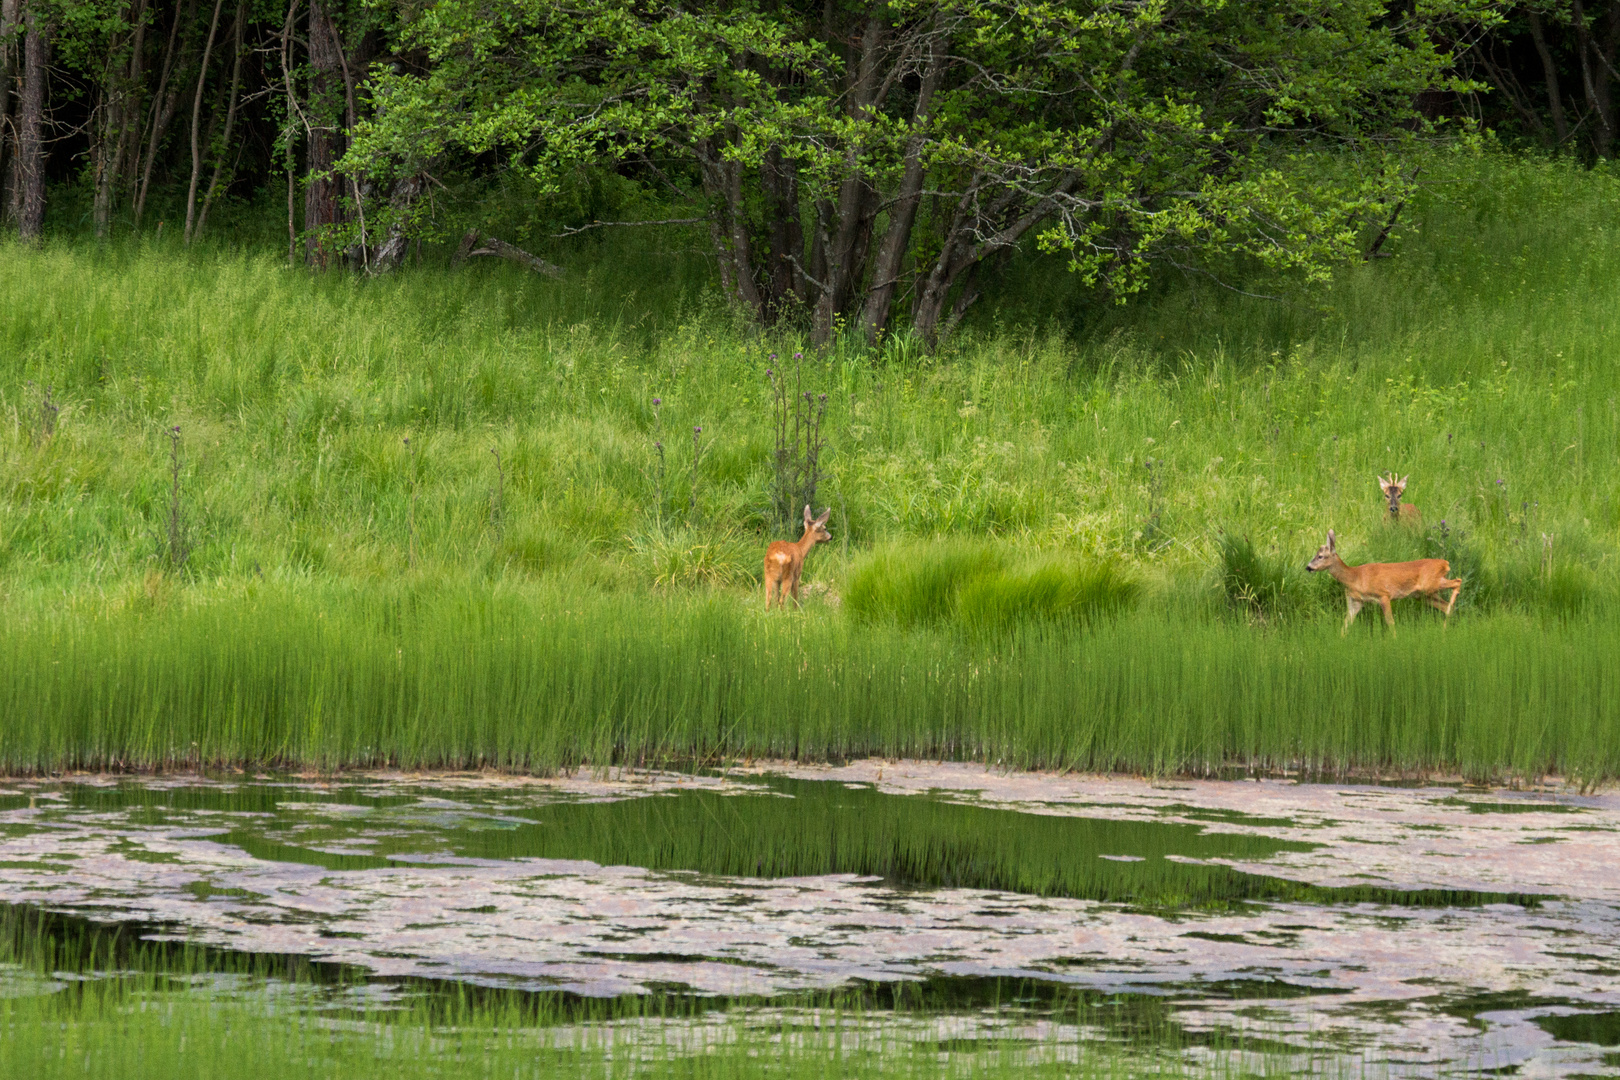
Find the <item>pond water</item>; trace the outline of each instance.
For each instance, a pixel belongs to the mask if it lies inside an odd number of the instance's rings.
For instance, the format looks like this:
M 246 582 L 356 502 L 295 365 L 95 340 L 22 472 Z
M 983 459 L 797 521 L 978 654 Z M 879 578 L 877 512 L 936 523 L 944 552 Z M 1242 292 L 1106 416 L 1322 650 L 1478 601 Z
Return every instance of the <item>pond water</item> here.
M 1082 1025 L 1076 1036 L 1122 1039 L 1151 1019 L 1187 1047 L 1224 1047 L 1239 1039 L 1328 1072 L 1345 1059 L 1394 1073 L 1430 1074 L 1445 1064 L 1547 1077 L 1612 1071 L 1620 1024 L 1620 796 L 1265 781 L 1190 782 L 986 772 L 982 767 L 871 761 L 840 768 L 767 765 L 700 776 L 648 773 L 549 780 L 472 775 L 82 777 L 0 782 L 0 902 L 102 923 L 128 923 L 149 941 L 186 941 L 244 953 L 294 955 L 367 975 L 376 989 L 462 983 L 589 999 L 641 994 L 762 1009 L 790 1007 L 808 993 L 858 992 L 871 1007 L 899 1003 L 946 1040 L 1013 1031 L 1048 1038 L 1042 1018 L 1056 1000 L 1112 1004 L 1116 1021 Z M 0 993 L 50 993 L 51 981 L 0 974 Z

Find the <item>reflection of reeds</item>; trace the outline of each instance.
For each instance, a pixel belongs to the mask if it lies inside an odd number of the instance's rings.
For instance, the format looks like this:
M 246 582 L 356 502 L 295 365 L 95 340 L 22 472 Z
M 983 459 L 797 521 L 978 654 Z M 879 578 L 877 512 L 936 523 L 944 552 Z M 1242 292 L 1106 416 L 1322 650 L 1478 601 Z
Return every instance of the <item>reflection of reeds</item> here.
M 1177 1022 L 1175 999 L 1156 993 L 1105 992 L 1048 980 L 1002 977 L 857 982 L 844 988 L 732 1000 L 665 989 L 606 997 L 436 981 L 368 980 L 361 969 L 288 956 L 252 956 L 173 942 L 145 942 L 132 932 L 10 910 L 0 919 L 0 963 L 7 972 L 7 994 L 0 998 L 0 1074 L 47 1080 L 240 1080 L 386 1076 L 398 1080 L 457 1080 L 490 1077 L 681 1080 L 813 1080 L 828 1076 L 933 1080 L 940 1078 L 1107 1080 L 1148 1072 L 1164 1077 L 1225 1078 L 1231 1071 L 1209 1063 L 1211 1052 L 1241 1055 L 1247 1073 L 1259 1062 L 1269 1076 L 1285 1072 L 1287 1046 L 1241 1030 L 1187 1031 Z M 1176 1050 L 1199 1046 L 1200 1059 L 1184 1065 Z M 1202 992 L 1225 992 L 1225 984 L 1211 983 Z M 1300 990 L 1278 981 L 1279 995 Z
M 443 837 L 456 856 L 501 859 L 540 857 L 734 876 L 778 878 L 830 874 L 874 876 L 907 886 L 987 889 L 1030 895 L 1131 902 L 1154 907 L 1220 907 L 1261 898 L 1308 902 L 1372 901 L 1424 905 L 1510 901 L 1508 894 L 1434 890 L 1408 891 L 1372 887 L 1324 888 L 1236 870 L 1211 860 L 1251 863 L 1285 851 L 1311 850 L 1311 845 L 1234 832 L 1205 833 L 1199 825 L 1031 814 L 902 795 L 836 782 L 771 778 L 765 794 L 690 790 L 661 797 L 549 804 L 540 810 L 511 812 L 534 818 L 536 827 L 513 830 L 468 830 Z
M 611 594 L 541 584 L 520 590 L 411 586 L 342 589 L 260 583 L 245 591 L 87 618 L 41 610 L 0 635 L 0 768 L 32 770 L 169 763 L 292 762 L 316 765 L 494 766 L 537 771 L 661 759 L 712 760 L 723 754 L 823 759 L 876 754 L 995 761 L 1007 765 L 1153 772 L 1277 766 L 1317 770 L 1457 770 L 1473 776 L 1563 774 L 1591 780 L 1620 775 L 1620 697 L 1606 691 L 1620 647 L 1620 625 L 1600 615 L 1550 623 L 1506 614 L 1440 625 L 1416 619 L 1395 640 L 1374 632 L 1341 639 L 1331 621 L 1312 620 L 1262 635 L 1234 622 L 1204 621 L 1153 605 L 1079 629 L 1036 623 L 995 638 L 827 618 L 769 623 L 725 593 Z

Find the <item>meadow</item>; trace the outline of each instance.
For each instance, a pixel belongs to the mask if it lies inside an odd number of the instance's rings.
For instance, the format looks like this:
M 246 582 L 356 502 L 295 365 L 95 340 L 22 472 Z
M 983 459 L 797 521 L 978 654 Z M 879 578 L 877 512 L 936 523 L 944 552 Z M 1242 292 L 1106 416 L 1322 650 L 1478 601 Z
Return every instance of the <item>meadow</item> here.
M 55 240 L 42 251 L 0 248 L 0 716 L 0 764 L 10 770 L 248 764 L 492 766 L 532 770 L 757 756 L 920 755 L 1039 767 L 1218 772 L 1226 768 L 1606 779 L 1616 774 L 1620 708 L 1612 691 L 1620 513 L 1620 319 L 1614 299 L 1620 186 L 1608 170 L 1485 154 L 1436 160 L 1389 258 L 1349 268 L 1321 292 L 1264 300 L 1186 279 L 1124 307 L 1098 302 L 1049 261 L 1016 260 L 945 349 L 931 356 L 905 337 L 805 356 L 791 330 L 754 333 L 719 304 L 697 243 L 675 231 L 556 245 L 560 282 L 499 266 L 424 264 L 389 278 L 307 274 L 255 249 Z M 805 611 L 768 619 L 757 588 L 764 543 L 787 534 L 775 461 L 777 396 L 770 372 L 822 420 L 817 505 L 831 507 L 833 540 L 809 557 Z M 1409 601 L 1392 638 L 1370 612 L 1341 640 L 1342 594 L 1302 568 L 1331 526 L 1348 561 L 1444 556 L 1466 583 L 1450 628 Z M 1391 527 L 1375 474 L 1408 473 L 1422 528 Z

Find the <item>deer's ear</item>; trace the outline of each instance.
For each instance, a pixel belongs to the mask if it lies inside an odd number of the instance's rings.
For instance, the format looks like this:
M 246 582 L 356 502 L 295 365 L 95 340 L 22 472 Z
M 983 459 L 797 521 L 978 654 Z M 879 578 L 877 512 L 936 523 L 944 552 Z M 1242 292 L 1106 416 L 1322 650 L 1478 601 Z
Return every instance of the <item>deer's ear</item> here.
M 1327 544 L 1330 551 L 1336 551 L 1336 537 L 1333 530 L 1329 529 L 1327 533 Z
M 1401 477 L 1399 484 L 1403 489 L 1406 486 L 1409 479 L 1409 473 L 1405 476 Z
M 814 524 L 818 526 L 822 526 L 826 524 L 830 517 L 830 507 L 828 507 L 815 519 Z
M 803 516 L 804 522 L 807 527 L 812 523 L 812 515 L 810 506 L 806 504 L 803 511 Z

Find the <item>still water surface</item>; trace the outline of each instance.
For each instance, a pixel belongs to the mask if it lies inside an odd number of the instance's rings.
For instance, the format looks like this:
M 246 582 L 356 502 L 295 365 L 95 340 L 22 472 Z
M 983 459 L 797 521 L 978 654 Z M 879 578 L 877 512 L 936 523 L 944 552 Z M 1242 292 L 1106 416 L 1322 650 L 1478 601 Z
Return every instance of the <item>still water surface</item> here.
M 78 778 L 0 783 L 0 902 L 139 927 L 144 936 L 349 965 L 376 981 L 421 978 L 592 997 L 638 994 L 771 1001 L 809 992 L 863 987 L 873 1001 L 905 994 L 961 1021 L 951 1031 L 1005 1030 L 1010 1005 L 1038 1038 L 1040 1004 L 1053 994 L 1149 1005 L 1189 1042 L 1236 1035 L 1273 1048 L 1330 1051 L 1397 1072 L 1432 1073 L 1439 1065 L 1515 1069 L 1521 1077 L 1610 1071 L 1620 1039 L 1620 797 L 1276 782 L 1173 782 L 986 772 L 973 766 L 864 762 L 841 768 L 758 768 L 699 776 L 653 774 L 537 780 L 479 776 Z M 4 993 L 50 992 L 16 979 Z

